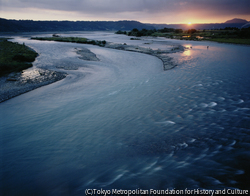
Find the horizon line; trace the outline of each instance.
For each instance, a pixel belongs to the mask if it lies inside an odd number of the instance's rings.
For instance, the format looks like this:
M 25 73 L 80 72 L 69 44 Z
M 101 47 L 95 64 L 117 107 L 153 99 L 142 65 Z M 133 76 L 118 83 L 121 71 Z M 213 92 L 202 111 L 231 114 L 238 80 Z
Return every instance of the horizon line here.
M 138 22 L 144 24 L 149 24 L 166 25 L 190 25 L 188 26 L 203 24 L 222 24 L 227 22 L 228 20 L 224 22 L 208 23 L 190 23 L 192 24 L 184 23 L 155 23 L 141 22 L 137 20 L 125 20 L 127 19 L 121 20 L 42 20 L 26 19 L 9 19 L 1 17 L 0 18 L 3 19 L 8 20 L 25 21 L 29 21 L 42 22 L 40 21 L 49 22 L 116 22 L 125 21 Z M 250 22 L 245 19 L 237 18 L 232 18 L 234 19 L 229 19 L 231 20 L 235 19 L 246 20 L 248 22 Z

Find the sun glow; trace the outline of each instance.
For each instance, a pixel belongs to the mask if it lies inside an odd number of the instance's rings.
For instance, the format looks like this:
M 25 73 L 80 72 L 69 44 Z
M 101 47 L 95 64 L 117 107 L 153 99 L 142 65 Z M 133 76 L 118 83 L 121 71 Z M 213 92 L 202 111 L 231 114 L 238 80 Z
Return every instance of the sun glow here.
M 191 25 L 193 23 L 189 22 L 188 21 L 188 25 Z

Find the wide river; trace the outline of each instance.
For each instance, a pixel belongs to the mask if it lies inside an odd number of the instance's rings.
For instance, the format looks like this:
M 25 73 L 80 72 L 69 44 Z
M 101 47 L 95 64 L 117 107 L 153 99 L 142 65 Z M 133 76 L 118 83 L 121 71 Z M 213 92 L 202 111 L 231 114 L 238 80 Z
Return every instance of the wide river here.
M 169 54 L 179 66 L 171 70 L 163 71 L 162 61 L 156 57 L 140 53 L 117 50 L 90 45 L 30 40 L 30 35 L 16 36 L 14 41 L 28 45 L 38 52 L 39 56 L 33 66 L 67 72 L 67 77 L 60 81 L 34 90 L 9 100 L 0 104 L 0 187 L 2 195 L 84 195 L 86 189 L 128 189 L 133 190 L 144 189 L 207 189 L 249 189 L 250 177 L 250 46 L 223 44 L 211 42 L 199 42 L 172 40 L 161 38 L 147 38 L 140 40 L 130 40 L 130 37 L 102 32 L 85 32 L 81 34 L 63 34 L 63 36 L 78 36 L 118 43 L 125 43 L 154 48 L 167 49 L 179 44 L 191 48 L 179 53 Z M 87 48 L 97 55 L 100 61 L 87 61 L 79 59 L 74 49 Z M 68 70 L 60 69 L 60 67 L 70 67 L 75 69 Z

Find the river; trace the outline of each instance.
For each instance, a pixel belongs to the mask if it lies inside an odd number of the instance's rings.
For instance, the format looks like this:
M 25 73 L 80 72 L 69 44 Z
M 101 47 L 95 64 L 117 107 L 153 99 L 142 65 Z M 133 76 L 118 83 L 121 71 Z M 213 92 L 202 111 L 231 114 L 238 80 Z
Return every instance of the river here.
M 34 63 L 34 67 L 50 69 L 67 72 L 67 77 L 60 81 L 34 90 L 4 102 L 0 104 L 0 116 L 1 120 L 0 141 L 1 190 L 3 195 L 85 195 L 85 189 L 165 189 L 244 189 L 249 189 L 250 173 L 249 167 L 250 155 L 250 52 L 249 46 L 201 42 L 173 40 L 161 38 L 145 38 L 141 40 L 130 40 L 128 36 L 102 32 L 76 34 L 71 32 L 63 36 L 79 36 L 118 43 L 124 43 L 154 48 L 167 49 L 179 44 L 189 48 L 183 52 L 169 54 L 179 66 L 163 72 L 162 61 L 156 57 L 140 53 L 111 49 L 90 45 L 29 40 L 30 35 L 14 36 L 15 41 L 26 44 L 38 52 L 39 56 Z M 74 48 L 85 48 L 96 54 L 100 61 L 85 61 L 78 58 Z M 72 70 L 62 70 L 59 66 L 69 66 Z

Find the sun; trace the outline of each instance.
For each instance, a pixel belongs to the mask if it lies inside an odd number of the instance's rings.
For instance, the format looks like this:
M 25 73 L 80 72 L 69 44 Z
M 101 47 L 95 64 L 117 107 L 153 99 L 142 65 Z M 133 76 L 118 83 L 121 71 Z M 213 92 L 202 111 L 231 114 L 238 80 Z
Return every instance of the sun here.
M 188 25 L 191 25 L 193 23 L 189 22 L 188 21 Z

